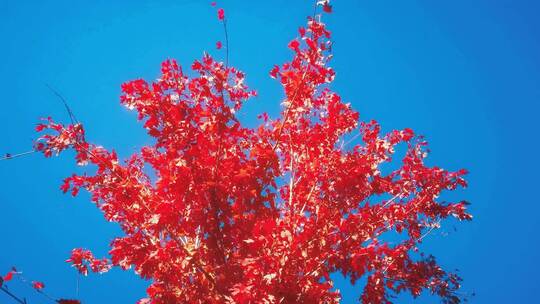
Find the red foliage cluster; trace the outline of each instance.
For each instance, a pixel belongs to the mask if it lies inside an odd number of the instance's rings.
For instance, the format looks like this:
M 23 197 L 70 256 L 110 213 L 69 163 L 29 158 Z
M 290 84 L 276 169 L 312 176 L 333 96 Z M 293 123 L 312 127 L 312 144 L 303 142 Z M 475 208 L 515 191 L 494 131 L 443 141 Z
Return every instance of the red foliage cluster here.
M 71 256 L 66 262 L 70 263 L 82 274 L 87 276 L 89 267 L 93 272 L 104 273 L 110 270 L 111 266 L 110 262 L 107 258 L 101 259 L 96 259 L 90 251 L 81 248 L 77 248 L 72 250 Z
M 361 296 L 362 303 L 389 303 L 389 295 L 406 291 L 416 296 L 426 289 L 452 303 L 460 302 L 455 293 L 461 279 L 438 266 L 433 257 L 417 253 L 419 242 L 445 218 L 452 216 L 460 220 L 469 220 L 465 202 L 447 203 L 437 200 L 443 191 L 466 186 L 463 170 L 452 172 L 425 164 L 426 142 L 409 129 L 397 130 L 384 134 L 376 121 L 358 123 L 359 115 L 330 88 L 336 72 L 326 64 L 331 57 L 330 33 L 320 21 L 310 19 L 307 28 L 300 28 L 300 36 L 288 45 L 295 55 L 290 62 L 274 67 L 270 74 L 282 84 L 285 94 L 281 116 L 273 120 L 263 113 L 261 125 L 253 130 L 242 126 L 236 115 L 243 103 L 256 93 L 246 88 L 244 74 L 206 55 L 191 66 L 195 76 L 185 72 L 174 60 L 164 61 L 159 79 L 152 84 L 140 79 L 122 84 L 121 104 L 134 110 L 155 142 L 121 163 L 116 154 L 86 141 L 82 124 L 64 126 L 49 120 L 38 126 L 38 131 L 49 130 L 38 142 L 36 148 L 47 156 L 72 148 L 79 164 L 91 163 L 97 167 L 95 174 L 68 176 L 61 189 L 76 195 L 81 187 L 86 189 L 107 220 L 118 223 L 125 234 L 111 242 L 111 263 L 97 259 L 87 250 L 75 249 L 69 261 L 84 275 L 89 270 L 103 272 L 113 265 L 125 269 L 133 267 L 138 275 L 151 281 L 147 297 L 138 303 L 339 303 L 340 297 L 329 275 L 339 271 L 354 281 L 367 276 L 367 283 Z M 404 240 L 390 243 L 382 235 L 391 231 L 399 232 Z M 343 137 L 351 133 L 363 140 L 349 148 Z M 407 150 L 401 161 L 392 161 L 397 146 Z M 382 165 L 391 162 L 398 165 L 394 170 L 383 172 Z M 218 16 L 222 20 L 225 14 L 219 9 Z

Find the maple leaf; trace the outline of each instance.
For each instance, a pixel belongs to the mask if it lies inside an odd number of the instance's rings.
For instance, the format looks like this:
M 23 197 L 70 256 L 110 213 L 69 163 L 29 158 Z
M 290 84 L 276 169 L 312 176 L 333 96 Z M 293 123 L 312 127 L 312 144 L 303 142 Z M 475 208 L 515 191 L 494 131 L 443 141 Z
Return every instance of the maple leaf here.
M 13 277 L 14 271 L 10 271 L 3 277 L 3 281 L 6 282 L 7 282 L 13 279 Z
M 332 7 L 327 0 L 323 5 L 323 11 L 327 13 L 332 13 Z
M 293 50 L 298 50 L 298 49 L 300 45 L 300 44 L 297 40 L 293 40 L 289 43 L 288 47 Z
M 220 20 L 224 20 L 225 16 L 225 14 L 224 9 L 220 8 L 219 8 L 217 13 L 219 21 Z
M 32 281 L 32 287 L 37 290 L 41 290 L 45 287 L 44 283 L 37 281 Z
M 276 77 L 277 79 L 277 75 L 279 71 L 279 66 L 275 65 L 270 72 L 270 76 L 275 79 Z

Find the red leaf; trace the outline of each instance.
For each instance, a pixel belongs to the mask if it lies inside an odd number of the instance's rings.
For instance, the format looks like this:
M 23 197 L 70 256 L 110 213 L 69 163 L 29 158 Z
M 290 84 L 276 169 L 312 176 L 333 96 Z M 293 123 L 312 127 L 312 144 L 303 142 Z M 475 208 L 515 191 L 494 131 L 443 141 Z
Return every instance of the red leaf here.
M 327 13 L 332 13 L 332 6 L 330 5 L 328 1 L 324 3 L 323 7 L 323 11 Z
M 409 128 L 404 128 L 402 132 L 402 137 L 404 141 L 409 141 L 414 135 L 414 134 L 413 130 Z
M 12 280 L 14 272 L 12 271 L 11 271 L 7 273 L 3 278 L 4 281 L 6 282 Z
M 37 281 L 32 281 L 32 285 L 36 290 L 40 290 L 44 288 L 45 287 L 44 283 Z
M 218 50 L 222 48 L 222 42 L 221 41 L 217 41 L 216 43 L 216 47 Z
M 62 193 L 66 193 L 69 190 L 70 186 L 70 180 L 71 180 L 70 178 L 66 178 L 63 183 L 60 187 L 60 189 L 64 192 Z
M 218 8 L 218 19 L 220 20 L 224 20 L 225 16 L 225 14 L 224 9 L 220 8 L 219 10 Z
M 270 76 L 275 79 L 276 77 L 277 79 L 277 75 L 279 71 L 279 66 L 275 65 L 270 72 Z
M 297 40 L 293 40 L 289 43 L 288 47 L 293 50 L 298 50 L 300 44 L 299 43 Z
M 35 128 L 36 132 L 40 132 L 46 128 L 47 126 L 43 124 L 37 124 Z

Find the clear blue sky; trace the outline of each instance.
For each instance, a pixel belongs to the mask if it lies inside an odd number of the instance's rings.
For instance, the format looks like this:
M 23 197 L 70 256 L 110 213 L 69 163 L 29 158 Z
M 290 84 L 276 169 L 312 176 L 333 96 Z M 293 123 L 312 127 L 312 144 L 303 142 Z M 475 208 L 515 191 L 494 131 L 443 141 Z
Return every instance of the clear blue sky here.
M 376 119 L 387 129 L 410 127 L 428 137 L 432 151 L 429 162 L 450 169 L 469 168 L 470 187 L 458 195 L 472 202 L 473 223 L 450 224 L 424 242 L 424 249 L 435 254 L 447 269 L 459 269 L 464 280 L 463 291 L 476 293 L 471 303 L 532 303 L 538 301 L 540 244 L 538 237 L 539 218 L 538 179 L 540 68 L 540 27 L 538 2 L 513 0 L 399 1 L 356 0 L 352 1 L 333 1 L 335 12 L 325 20 L 333 32 L 336 78 L 333 88 L 359 111 L 363 120 Z M 86 125 L 89 140 L 109 148 L 115 147 L 123 156 L 149 142 L 133 114 L 119 105 L 120 83 L 140 77 L 150 80 L 157 77 L 161 60 L 174 57 L 186 67 L 205 50 L 222 57 L 223 51 L 215 51 L 215 42 L 222 39 L 222 30 L 208 1 L 76 1 L 0 1 L 0 102 L 1 106 L 0 153 L 29 151 L 36 135 L 33 129 L 39 118 L 50 115 L 67 122 L 65 110 L 43 83 L 49 83 L 65 95 L 79 119 Z M 0 163 L 0 220 L 2 231 L 0 246 L 0 272 L 7 271 L 12 264 L 22 268 L 28 277 L 44 281 L 50 294 L 68 297 L 75 295 L 76 273 L 65 261 L 72 247 L 86 247 L 101 255 L 106 254 L 108 244 L 120 231 L 114 224 L 106 223 L 84 193 L 75 199 L 58 190 L 62 178 L 77 170 L 69 153 L 60 157 L 47 160 L 37 154 Z M 229 22 L 231 63 L 246 72 L 248 84 L 259 91 L 259 97 L 248 103 L 241 119 L 253 126 L 257 112 L 277 113 L 282 92 L 279 84 L 268 77 L 269 68 L 290 58 L 286 45 L 312 10 L 312 1 L 230 1 L 219 2 L 226 11 Z M 102 276 L 94 275 L 80 281 L 80 295 L 84 303 L 133 303 L 145 294 L 146 283 L 130 272 L 115 271 Z M 362 290 L 338 279 L 338 287 L 344 291 L 344 303 L 352 303 Z M 47 302 L 26 288 L 18 293 L 28 295 L 31 304 Z M 424 295 L 417 303 L 434 303 L 434 298 Z M 411 303 L 410 297 L 402 297 L 396 302 Z M 11 303 L 1 293 L 0 303 Z

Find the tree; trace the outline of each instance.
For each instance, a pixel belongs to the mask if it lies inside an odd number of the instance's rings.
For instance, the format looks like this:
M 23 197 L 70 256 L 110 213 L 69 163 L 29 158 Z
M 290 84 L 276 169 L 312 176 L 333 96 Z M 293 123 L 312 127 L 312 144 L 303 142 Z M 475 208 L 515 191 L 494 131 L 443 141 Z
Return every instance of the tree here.
M 160 79 L 152 83 L 139 79 L 122 84 L 121 103 L 136 112 L 154 142 L 122 162 L 115 152 L 88 142 L 83 127 L 70 112 L 72 123 L 66 125 L 46 119 L 35 128 L 43 133 L 34 148 L 48 157 L 68 149 L 75 150 L 77 165 L 95 165 L 95 172 L 67 177 L 60 189 L 75 196 L 81 188 L 88 191 L 107 221 L 117 222 L 125 234 L 110 243 L 110 258 L 98 259 L 87 249 L 75 248 L 68 261 L 82 273 L 107 271 L 112 267 L 133 268 L 140 277 L 151 280 L 144 303 L 339 303 L 340 297 L 329 275 L 340 271 L 354 282 L 367 276 L 367 283 L 360 297 L 363 303 L 388 303 L 391 295 L 406 291 L 417 297 L 426 288 L 448 303 L 458 303 L 459 276 L 442 270 L 433 256 L 421 254 L 417 245 L 448 216 L 470 221 L 465 201 L 446 203 L 438 199 L 443 191 L 466 186 L 464 169 L 454 172 L 426 165 L 427 142 L 410 129 L 395 130 L 383 135 L 377 121 L 359 122 L 359 116 L 330 86 L 336 73 L 327 65 L 332 56 L 330 34 L 318 15 L 314 15 L 289 44 L 294 56 L 291 61 L 272 69 L 269 74 L 283 85 L 285 97 L 281 115 L 273 120 L 266 114 L 259 115 L 260 126 L 252 129 L 242 126 L 236 115 L 245 101 L 257 93 L 248 88 L 242 72 L 206 54 L 191 66 L 192 72 L 185 72 L 174 59 L 162 62 Z M 400 240 L 391 244 L 385 235 L 392 232 L 399 234 Z M 396 148 L 407 150 L 401 160 L 394 160 Z M 225 12 L 219 8 L 217 17 L 225 24 Z M 323 11 L 331 13 L 330 4 L 323 2 Z M 391 170 L 382 167 L 389 163 L 398 168 Z M 360 142 L 350 146 L 359 137 Z

